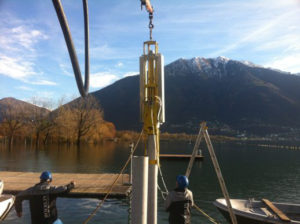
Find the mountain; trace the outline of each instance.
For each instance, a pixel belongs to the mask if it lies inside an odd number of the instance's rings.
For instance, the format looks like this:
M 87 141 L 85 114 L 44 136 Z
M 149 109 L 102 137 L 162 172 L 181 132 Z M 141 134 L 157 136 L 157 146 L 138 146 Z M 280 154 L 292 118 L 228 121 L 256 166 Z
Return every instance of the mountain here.
M 261 135 L 289 130 L 293 128 L 300 128 L 300 77 L 286 72 L 262 67 L 246 61 L 236 61 L 221 57 L 210 59 L 197 57 L 189 60 L 179 59 L 165 67 L 165 80 L 166 122 L 162 127 L 162 131 L 195 133 L 199 126 L 199 121 L 206 120 L 215 131 L 225 130 L 230 131 L 241 131 Z M 92 93 L 99 101 L 104 111 L 105 119 L 114 123 L 118 129 L 126 129 L 139 130 L 141 126 L 139 119 L 139 75 L 122 79 L 107 87 Z
M 32 117 L 36 116 L 37 114 L 42 115 L 44 115 L 50 112 L 48 109 L 31 104 L 14 98 L 9 97 L 7 98 L 0 99 L 0 121 L 2 121 L 4 114 L 11 116 L 21 112 L 24 114 L 28 114 L 32 113 Z

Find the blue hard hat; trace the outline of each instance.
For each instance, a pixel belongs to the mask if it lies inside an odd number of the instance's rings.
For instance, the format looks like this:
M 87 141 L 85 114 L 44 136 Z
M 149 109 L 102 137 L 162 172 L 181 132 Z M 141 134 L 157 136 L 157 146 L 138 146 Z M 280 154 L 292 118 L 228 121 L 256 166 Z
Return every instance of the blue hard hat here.
M 183 189 L 187 187 L 188 187 L 189 183 L 189 181 L 187 177 L 183 175 L 178 175 L 176 179 L 178 186 L 179 189 Z
M 51 172 L 47 171 L 45 171 L 41 173 L 40 179 L 43 180 L 52 180 L 52 176 Z

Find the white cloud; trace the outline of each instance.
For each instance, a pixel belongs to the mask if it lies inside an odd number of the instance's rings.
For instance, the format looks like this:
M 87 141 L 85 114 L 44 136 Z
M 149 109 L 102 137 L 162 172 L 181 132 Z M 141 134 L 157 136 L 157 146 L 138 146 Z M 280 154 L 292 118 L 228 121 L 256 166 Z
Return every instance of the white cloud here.
M 14 57 L 16 58 L 9 57 L 4 55 L 0 55 L 0 75 L 4 75 L 17 80 L 21 81 L 25 83 L 37 85 L 51 85 L 49 86 L 58 85 L 54 82 L 50 81 L 44 79 L 41 73 L 37 73 L 34 69 L 34 65 L 32 61 L 27 61 L 22 58 Z
M 109 60 L 114 59 L 112 60 L 119 59 L 130 59 L 135 58 L 138 56 L 135 54 L 141 50 L 137 48 L 134 49 L 130 48 L 124 48 L 114 47 L 107 44 L 104 44 L 104 45 L 93 47 L 90 50 L 91 54 L 91 58 L 103 60 Z
M 250 43 L 254 43 L 261 44 L 262 46 L 266 43 L 267 46 L 269 42 L 273 42 L 272 48 L 278 47 L 274 43 L 281 45 L 286 42 L 279 41 L 282 37 L 282 36 L 286 35 L 280 28 L 286 28 L 285 26 L 286 20 L 300 12 L 297 8 L 296 10 L 287 12 L 279 16 L 275 14 L 273 17 L 268 19 L 264 21 L 258 20 L 259 21 L 256 25 L 252 26 L 249 24 L 243 24 L 249 27 L 247 31 L 244 35 L 239 37 L 238 40 L 231 40 L 235 43 L 230 44 L 227 46 L 217 51 L 212 53 L 212 55 L 220 55 L 229 52 L 242 46 Z M 287 40 L 290 41 L 289 37 Z
M 129 72 L 125 73 L 122 75 L 121 76 L 119 72 L 99 72 L 90 75 L 90 84 L 91 88 L 102 88 L 107 86 L 113 83 L 121 78 L 124 78 L 129 76 L 133 76 L 138 74 L 138 72 Z
M 291 55 L 274 59 L 274 61 L 270 62 L 265 64 L 265 67 L 269 67 L 278 69 L 280 70 L 289 72 L 294 73 L 300 73 L 300 54 L 294 54 L 296 55 Z
M 259 44 L 255 49 L 255 50 L 260 51 L 268 51 L 276 49 L 283 49 L 283 52 L 298 51 L 300 51 L 300 39 L 299 35 L 295 34 L 286 34 L 284 33 L 283 35 L 273 39 L 270 39 L 269 41 Z
M 117 66 L 119 68 L 124 66 L 125 65 L 121 62 L 120 62 L 116 64 L 116 68 Z
M 27 86 L 19 86 L 14 88 L 22 90 L 27 91 L 35 91 L 33 89 Z
M 123 77 L 127 77 L 132 76 L 139 74 L 139 72 L 128 72 L 124 74 Z
M 74 74 L 72 73 L 73 71 L 71 65 L 72 64 L 64 64 L 60 63 L 59 66 L 61 69 L 64 75 L 71 77 L 74 77 Z
M 9 36 L 10 42 L 15 44 L 18 43 L 25 48 L 29 50 L 34 50 L 34 44 L 38 42 L 41 39 L 48 39 L 47 35 L 43 34 L 41 31 L 33 29 L 33 30 L 24 26 L 20 26 L 11 29 L 11 33 Z
M 42 79 L 38 79 L 40 80 L 32 81 L 26 81 L 26 82 L 34 85 L 38 85 L 55 86 L 58 84 L 56 83 L 55 82 Z
M 36 95 L 38 96 L 39 101 L 41 101 L 47 99 L 49 100 L 50 99 L 55 95 L 55 93 L 51 91 L 38 91 Z
M 0 55 L 0 74 L 5 75 L 14 79 L 22 80 L 22 81 L 32 76 L 36 75 L 36 73 L 33 68 L 33 63 L 28 61 L 25 61 L 21 58 L 16 57 L 14 58 L 3 55 Z
M 43 31 L 33 27 L 33 24 L 29 24 L 25 21 L 19 20 L 8 14 L 4 18 L 10 18 L 5 20 L 2 16 L 0 19 L 1 24 L 0 29 L 1 36 L 0 34 L 0 74 L 29 84 L 40 85 L 56 85 L 56 83 L 48 80 L 44 77 L 43 73 L 39 71 L 38 66 L 36 63 L 37 56 L 38 44 L 43 40 L 49 39 L 48 37 Z
M 0 31 L 1 34 L 0 39 L 0 48 L 7 50 L 18 52 L 25 50 L 28 51 L 35 51 L 35 44 L 42 40 L 48 39 L 48 36 L 41 31 L 36 29 L 32 29 L 24 25 L 20 25 L 22 26 L 7 27 L 1 28 Z
M 53 85 L 55 82 L 48 81 L 44 78 L 42 73 L 40 72 L 36 63 L 37 57 L 37 53 L 39 50 L 39 46 L 40 42 L 49 38 L 45 32 L 35 26 L 36 25 L 34 21 L 21 20 L 15 17 L 9 12 L 5 12 L 3 16 L 0 19 L 1 26 L 0 27 L 0 75 L 4 75 L 17 80 L 21 81 L 25 83 L 30 83 L 34 84 L 41 83 L 44 85 Z
M 90 81 L 90 86 L 93 88 L 102 88 L 114 82 L 120 78 L 117 75 L 106 72 L 101 72 L 97 73 L 91 74 Z

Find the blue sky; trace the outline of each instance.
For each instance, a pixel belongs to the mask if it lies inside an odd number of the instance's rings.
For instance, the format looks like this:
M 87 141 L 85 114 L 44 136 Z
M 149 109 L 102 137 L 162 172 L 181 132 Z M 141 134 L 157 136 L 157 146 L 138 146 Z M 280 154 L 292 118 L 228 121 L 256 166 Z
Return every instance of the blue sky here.
M 219 56 L 223 56 L 236 60 L 246 60 L 262 66 L 275 68 L 294 73 L 300 73 L 300 0 L 252 0 L 248 1 L 236 0 L 151 0 L 154 7 L 154 23 L 153 38 L 159 42 L 160 51 L 165 57 L 165 63 L 167 64 L 179 58 L 206 57 L 213 58 Z M 62 97 L 69 99 L 79 95 L 76 85 L 69 57 L 61 29 L 51 0 L 0 0 L 0 98 L 11 97 L 29 101 L 34 97 L 43 100 L 51 100 L 56 102 Z M 141 11 L 139 0 L 89 0 L 90 28 L 90 54 L 91 86 L 90 91 L 96 91 L 126 76 L 138 74 L 139 66 L 138 59 L 142 52 L 142 43 L 149 39 L 148 22 L 148 16 L 145 10 Z M 84 42 L 82 2 L 78 0 L 62 0 L 75 44 L 81 67 L 84 72 Z

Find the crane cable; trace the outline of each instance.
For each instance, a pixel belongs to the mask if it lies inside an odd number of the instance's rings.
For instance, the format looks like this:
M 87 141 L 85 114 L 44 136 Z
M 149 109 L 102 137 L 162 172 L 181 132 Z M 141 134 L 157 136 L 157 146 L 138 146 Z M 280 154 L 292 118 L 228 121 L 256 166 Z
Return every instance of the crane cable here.
M 153 15 L 154 11 L 153 7 L 150 2 L 150 0 L 141 0 L 141 9 L 142 9 L 144 5 L 146 9 L 149 14 L 149 25 L 148 25 L 150 33 L 150 40 L 152 40 L 152 31 L 154 27 L 154 25 L 152 21 L 153 19 Z
M 85 81 L 83 86 L 83 83 L 80 68 L 77 56 L 71 34 L 65 14 L 60 0 L 52 0 L 55 9 L 57 14 L 58 19 L 60 23 L 64 36 L 68 50 L 72 65 L 78 89 L 82 97 L 86 97 L 88 95 L 89 89 L 89 30 L 88 9 L 88 4 L 87 0 L 83 0 L 84 23 L 85 37 Z
M 136 144 L 135 145 L 135 146 L 126 162 L 122 168 L 120 172 L 112 184 L 107 191 L 107 192 L 104 198 L 102 199 L 94 210 L 84 222 L 84 224 L 87 224 L 93 217 L 100 208 L 101 208 L 105 201 L 108 197 L 112 190 L 114 186 L 117 182 L 120 177 L 123 173 L 130 161 L 132 157 L 132 156 L 136 150 L 140 140 L 143 134 L 143 130 L 142 130 L 139 136 Z

